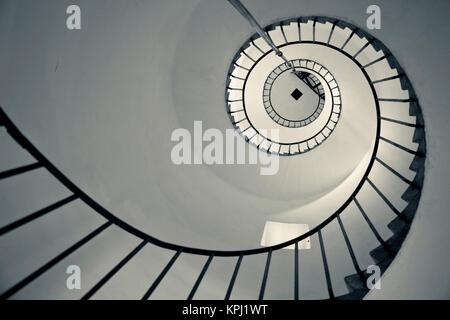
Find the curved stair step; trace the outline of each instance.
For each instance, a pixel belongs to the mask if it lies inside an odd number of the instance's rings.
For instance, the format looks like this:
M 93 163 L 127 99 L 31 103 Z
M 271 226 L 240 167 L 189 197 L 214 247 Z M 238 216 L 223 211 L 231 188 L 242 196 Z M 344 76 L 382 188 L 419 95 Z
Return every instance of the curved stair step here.
M 296 22 L 291 22 L 288 24 L 282 25 L 282 29 L 285 36 L 288 42 L 296 42 L 300 40 L 299 36 L 299 32 L 298 23 Z

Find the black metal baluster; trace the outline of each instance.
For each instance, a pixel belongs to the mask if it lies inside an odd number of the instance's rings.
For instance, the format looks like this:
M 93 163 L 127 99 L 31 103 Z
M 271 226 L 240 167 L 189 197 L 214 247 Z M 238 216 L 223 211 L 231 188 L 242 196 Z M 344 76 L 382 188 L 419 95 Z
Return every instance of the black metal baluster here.
M 53 211 L 62 206 L 78 198 L 78 196 L 74 195 L 72 195 L 68 197 L 55 203 L 37 211 L 22 218 L 1 228 L 0 229 L 0 236 L 23 225 L 36 219 L 48 213 Z
M 183 249 L 179 249 L 174 255 L 168 263 L 160 274 L 155 280 L 151 286 L 148 290 L 144 295 L 141 300 L 147 300 L 156 288 L 167 273 L 170 269 L 181 253 Z
M 401 74 L 397 74 L 397 75 L 384 78 L 377 80 L 371 81 L 371 84 L 376 84 L 378 83 L 387 81 L 395 79 L 404 77 L 406 75 L 403 73 L 399 73 Z
M 187 299 L 188 300 L 192 300 L 208 268 L 214 256 L 215 255 L 210 255 L 207 260 L 200 273 L 198 278 L 195 283 Z
M 353 60 L 355 60 L 357 56 L 369 46 L 372 42 L 370 41 L 368 41 L 365 45 L 356 52 L 352 57 Z
M 295 280 L 294 287 L 294 299 L 297 300 L 299 299 L 299 285 L 298 287 L 299 278 L 298 271 L 299 271 L 298 252 L 298 242 L 295 243 L 294 268 L 294 282 Z
M 340 50 L 342 50 L 343 51 L 346 46 L 350 41 L 353 37 L 356 31 L 356 29 L 353 29 L 350 35 L 346 40 L 342 46 Z
M 422 152 L 416 151 L 411 150 L 391 140 L 380 136 L 379 139 L 388 143 L 404 151 L 409 153 L 420 157 L 424 157 L 424 155 Z
M 322 235 L 321 230 L 318 230 L 318 234 L 321 251 L 324 268 L 326 278 L 327 286 L 328 291 L 330 299 L 334 299 L 334 295 L 333 291 L 332 286 L 330 275 L 327 260 L 325 250 L 323 243 Z
M 316 16 L 313 20 L 313 42 L 316 42 L 316 28 L 317 18 Z
M 341 219 L 339 215 L 337 215 L 337 219 L 341 230 L 344 237 L 345 241 L 355 269 L 362 283 L 365 283 L 366 279 L 363 273 L 360 268 L 355 255 L 349 239 Z
M 378 98 L 376 99 L 380 102 L 398 102 L 403 103 L 414 102 L 417 100 L 414 98 L 401 99 L 393 98 Z
M 265 289 L 268 275 L 270 264 L 272 252 L 272 249 L 270 249 L 267 256 L 265 269 L 259 295 L 259 300 L 263 300 L 264 296 Z
M 112 224 L 112 222 L 108 221 L 89 234 L 53 259 L 37 270 L 28 276 L 8 290 L 1 295 L 0 294 L 0 299 L 6 299 L 34 280 L 49 269 L 65 258 L 73 252 L 85 244 L 104 230 Z
M 236 263 L 236 265 L 226 293 L 224 300 L 229 300 L 234 284 L 240 267 L 243 257 L 243 255 L 240 255 Z
M 378 62 L 388 58 L 392 55 L 388 53 L 388 54 L 385 55 L 363 66 L 362 65 L 362 69 L 368 68 L 370 66 Z
M 390 250 L 387 244 L 382 238 L 363 209 L 360 204 L 356 198 L 353 199 L 353 200 L 364 218 L 369 226 L 369 227 L 377 239 L 383 247 L 390 251 Z
M 43 166 L 40 162 L 36 162 L 36 163 L 31 164 L 12 169 L 6 171 L 0 172 L 0 180 L 4 179 L 30 171 L 37 169 Z
M 383 200 L 395 214 L 403 220 L 405 221 L 409 221 L 409 219 L 402 213 L 398 211 L 395 207 L 387 198 L 375 185 L 367 176 L 367 181 L 372 187 L 376 192 Z
M 136 248 L 123 259 L 108 273 L 82 297 L 82 300 L 86 300 L 93 296 L 106 282 L 110 279 L 129 261 L 148 243 L 148 239 L 143 241 L 136 247 Z
M 280 25 L 279 24 L 282 34 L 283 38 L 286 44 L 288 43 L 288 41 L 285 33 L 283 24 L 281 22 Z
M 330 31 L 330 33 L 327 41 L 327 45 L 329 45 L 333 34 L 336 26 L 338 22 L 338 20 L 337 20 L 333 22 L 332 27 Z
M 301 36 L 301 19 L 298 19 L 297 22 L 298 29 L 299 41 L 300 42 L 302 41 Z
M 410 127 L 418 128 L 422 128 L 424 126 L 416 124 L 415 123 L 411 123 L 399 120 L 389 118 L 385 117 L 380 117 L 381 120 L 390 122 L 405 126 Z
M 399 178 L 404 182 L 410 185 L 417 187 L 413 182 L 407 179 L 402 175 L 379 158 L 375 157 L 376 162 L 377 161 L 387 169 Z

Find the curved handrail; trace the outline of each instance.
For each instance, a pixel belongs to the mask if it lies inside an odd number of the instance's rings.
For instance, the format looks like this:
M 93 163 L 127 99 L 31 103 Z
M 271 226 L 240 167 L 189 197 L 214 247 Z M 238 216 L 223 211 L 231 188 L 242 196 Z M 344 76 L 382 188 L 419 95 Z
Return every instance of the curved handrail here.
M 182 250 L 185 253 L 209 256 L 213 254 L 216 256 L 230 256 L 251 255 L 278 250 L 296 243 L 314 234 L 326 226 L 342 212 L 349 205 L 361 188 L 369 174 L 373 165 L 378 148 L 380 129 L 380 110 L 376 92 L 374 86 L 370 84 L 374 96 L 377 116 L 377 122 L 376 139 L 369 164 L 363 177 L 352 194 L 339 209 L 321 223 L 309 231 L 295 238 L 276 245 L 260 248 L 241 250 L 220 250 L 204 249 L 185 246 L 167 242 L 154 237 L 134 227 L 113 214 L 97 202 L 83 191 L 49 161 L 20 131 L 8 117 L 0 106 L 0 112 L 1 124 L 5 126 L 11 136 L 24 148 L 44 167 L 69 190 L 71 191 L 86 204 L 99 214 L 119 227 L 141 239 L 149 242 L 160 247 L 176 251 Z M 370 83 L 370 78 L 357 61 L 353 60 L 360 67 L 368 81 Z M 342 52 L 350 58 L 348 54 Z
M 418 180 L 423 181 L 423 160 L 425 156 L 426 148 L 425 136 L 413 140 L 420 139 L 418 151 L 413 151 L 380 136 L 381 120 L 394 121 L 380 116 L 380 108 L 379 101 L 386 100 L 378 98 L 374 85 L 364 68 L 359 62 L 343 50 L 332 45 L 311 41 L 318 45 L 325 45 L 338 51 L 346 56 L 358 65 L 370 85 L 375 103 L 377 118 L 376 137 L 371 157 L 366 171 L 352 194 L 337 210 L 321 223 L 306 233 L 287 241 L 272 246 L 243 250 L 219 250 L 196 248 L 170 243 L 154 237 L 134 227 L 116 216 L 97 202 L 77 186 L 42 154 L 22 133 L 15 125 L 0 106 L 0 126 L 5 126 L 11 137 L 35 158 L 37 162 L 23 167 L 17 168 L 0 173 L 0 179 L 43 167 L 74 194 L 62 200 L 0 229 L 1 235 L 49 212 L 75 199 L 79 199 L 107 220 L 95 230 L 33 273 L 2 294 L 0 298 L 7 298 L 16 292 L 91 239 L 113 224 L 142 240 L 141 244 L 127 256 L 86 294 L 83 299 L 90 298 L 105 283 L 147 243 L 151 243 L 159 247 L 175 251 L 174 255 L 167 265 L 142 298 L 148 298 L 181 253 L 209 256 L 188 298 L 192 298 L 213 257 L 238 257 L 235 269 L 224 299 L 229 299 L 243 256 L 267 253 L 266 267 L 259 297 L 263 298 L 272 252 L 295 244 L 295 257 L 296 261 L 295 276 L 298 281 L 298 242 L 317 233 L 319 238 L 330 298 L 334 298 L 322 238 L 322 229 L 337 218 L 345 238 L 345 231 L 339 216 L 353 200 L 360 209 L 356 196 L 366 181 L 372 185 L 368 177 L 375 160 L 381 161 L 376 157 L 380 139 L 417 156 L 413 163 L 418 159 L 422 165 L 416 176 Z M 397 68 L 402 77 L 401 83 L 403 88 L 409 91 L 411 99 L 403 102 L 417 102 L 416 96 L 409 80 L 397 61 L 383 44 L 364 31 L 348 23 L 324 17 L 315 17 L 314 21 L 324 21 L 333 22 L 333 26 L 339 25 L 351 28 L 354 33 L 362 34 L 369 39 L 374 46 L 382 50 L 391 66 Z M 423 129 L 424 127 L 422 114 L 419 106 L 416 107 L 416 125 L 399 122 L 398 123 Z M 346 242 L 359 277 L 362 281 L 365 276 L 355 261 L 349 241 L 346 237 Z M 298 299 L 298 282 L 295 286 L 295 299 Z M 417 186 L 417 182 L 405 180 L 413 187 Z M 403 214 L 393 211 L 402 219 Z M 293 20 L 299 23 L 301 19 Z
M 376 138 L 373 150 L 369 164 L 361 180 L 349 198 L 331 215 L 321 223 L 306 233 L 290 240 L 271 246 L 259 248 L 240 250 L 218 250 L 197 248 L 175 244 L 158 239 L 136 228 L 113 214 L 83 191 L 58 169 L 25 137 L 4 112 L 2 107 L 0 107 L 0 123 L 5 126 L 11 136 L 24 148 L 43 166 L 70 191 L 95 211 L 109 221 L 126 231 L 143 240 L 147 240 L 151 243 L 160 247 L 175 251 L 181 250 L 185 253 L 208 256 L 212 254 L 216 256 L 230 256 L 253 255 L 278 250 L 296 243 L 314 234 L 322 229 L 338 216 L 352 201 L 363 185 L 371 170 L 377 153 L 380 136 L 380 109 L 376 91 L 367 73 L 359 62 L 355 60 L 346 52 L 329 44 L 327 46 L 339 51 L 358 65 L 370 85 L 375 101 L 377 120 Z M 315 43 L 320 45 L 322 43 Z

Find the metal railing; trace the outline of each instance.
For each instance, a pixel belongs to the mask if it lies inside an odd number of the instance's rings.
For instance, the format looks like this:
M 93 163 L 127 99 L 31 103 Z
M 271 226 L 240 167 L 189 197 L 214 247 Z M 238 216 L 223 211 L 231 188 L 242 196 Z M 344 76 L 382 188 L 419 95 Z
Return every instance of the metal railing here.
M 78 199 L 82 201 L 95 212 L 105 218 L 106 222 L 1 294 L 0 299 L 6 299 L 11 297 L 62 260 L 80 248 L 113 225 L 122 229 L 141 240 L 140 244 L 122 259 L 117 265 L 104 275 L 81 299 L 89 299 L 113 277 L 122 268 L 148 244 L 152 244 L 165 249 L 173 251 L 173 256 L 154 281 L 149 286 L 142 299 L 148 299 L 159 285 L 181 254 L 190 254 L 206 256 L 207 260 L 200 271 L 197 279 L 188 295 L 187 299 L 193 299 L 211 263 L 215 257 L 224 257 L 237 258 L 236 264 L 224 296 L 227 301 L 230 297 L 243 259 L 250 255 L 266 254 L 266 262 L 259 292 L 259 299 L 263 299 L 270 270 L 270 265 L 273 252 L 294 244 L 293 257 L 294 270 L 292 288 L 293 299 L 299 299 L 299 242 L 306 238 L 317 234 L 320 245 L 324 274 L 330 299 L 334 299 L 335 295 L 330 277 L 330 266 L 328 262 L 322 232 L 323 228 L 336 219 L 343 235 L 355 270 L 363 284 L 366 276 L 359 266 L 343 224 L 340 215 L 352 201 L 356 205 L 375 236 L 392 259 L 398 249 L 383 240 L 357 200 L 357 195 L 363 185 L 367 182 L 372 186 L 383 200 L 389 205 L 389 201 L 368 177 L 373 165 L 377 161 L 408 183 L 410 187 L 419 190 L 419 199 L 423 181 L 423 159 L 425 155 L 425 136 L 420 134 L 419 147 L 418 151 L 410 150 L 392 141 L 380 136 L 380 128 L 382 121 L 392 121 L 380 116 L 380 107 L 378 102 L 384 100 L 378 97 L 373 85 L 364 69 L 357 61 L 340 48 L 333 48 L 345 54 L 357 64 L 365 75 L 371 86 L 376 104 L 377 122 L 376 139 L 369 164 L 363 177 L 349 198 L 345 200 L 338 210 L 310 231 L 295 238 L 276 245 L 245 250 L 224 251 L 195 248 L 167 242 L 156 238 L 134 227 L 111 213 L 82 190 L 60 171 L 23 135 L 6 114 L 0 107 L 0 125 L 5 127 L 10 136 L 36 160 L 36 162 L 0 173 L 0 180 L 9 179 L 36 169 L 45 169 L 70 191 L 72 195 L 0 228 L 0 237 Z M 387 142 L 400 149 L 415 155 L 414 161 L 419 163 L 415 180 L 411 181 L 406 179 L 384 162 L 377 158 L 378 145 L 380 140 Z M 410 92 L 412 99 L 402 102 L 415 104 L 415 112 L 417 123 L 413 125 L 400 122 L 395 122 L 400 125 L 414 126 L 418 130 L 423 130 L 423 118 L 412 88 L 406 76 L 402 73 L 403 82 Z M 398 216 L 409 224 L 415 211 L 408 217 L 395 209 L 391 204 L 391 208 Z M 368 290 L 363 290 L 357 297 L 362 298 Z M 398 66 L 396 60 L 391 56 L 390 61 Z M 353 26 L 354 33 L 363 31 Z M 378 46 L 388 51 L 379 41 Z M 343 22 L 333 21 L 334 26 Z

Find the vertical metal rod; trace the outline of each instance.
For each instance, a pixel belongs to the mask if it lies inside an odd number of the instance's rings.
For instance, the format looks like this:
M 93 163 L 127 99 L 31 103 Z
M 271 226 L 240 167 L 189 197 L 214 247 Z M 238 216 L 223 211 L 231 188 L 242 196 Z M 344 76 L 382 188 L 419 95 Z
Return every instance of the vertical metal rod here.
M 296 242 L 295 245 L 295 249 L 294 273 L 294 282 L 295 280 L 294 287 L 294 299 L 297 300 L 299 299 L 299 289 L 298 285 L 299 277 L 298 273 L 299 269 L 298 256 L 298 242 Z
M 318 232 L 318 234 L 320 245 L 325 273 L 327 285 L 328 290 L 330 299 L 333 299 L 334 297 L 331 280 L 329 270 L 327 261 L 326 256 L 325 249 L 323 243 L 322 234 L 320 229 Z
M 263 300 L 264 296 L 265 289 L 268 275 L 270 264 L 272 252 L 272 249 L 270 249 L 267 256 L 266 264 L 264 272 L 263 278 L 259 295 L 259 300 Z
M 144 295 L 141 300 L 147 300 L 159 284 L 170 269 L 181 253 L 183 249 L 179 249 L 174 255 L 168 263 L 160 274 L 155 280 L 151 286 Z
M 415 187 L 417 187 L 413 182 L 407 179 L 398 172 L 391 167 L 379 158 L 375 157 L 376 162 L 377 161 L 387 169 L 399 178 L 404 182 Z
M 360 268 L 355 255 L 349 239 L 341 219 L 339 214 L 338 216 L 337 214 L 337 219 L 345 241 L 355 269 L 362 283 L 365 283 L 366 280 L 364 275 Z
M 3 179 L 4 179 L 27 172 L 33 170 L 37 169 L 43 166 L 40 162 L 36 162 L 36 163 L 31 164 L 12 169 L 6 171 L 0 172 L 0 180 Z
M 243 257 L 243 255 L 240 255 L 237 261 L 230 283 L 225 296 L 224 300 L 229 300 L 234 284 L 240 267 Z
M 356 198 L 356 196 L 353 200 L 361 213 L 363 217 L 366 221 L 369 227 L 375 236 L 382 246 L 386 248 L 389 252 L 390 250 L 390 248 L 380 235 L 371 221 L 365 212 Z
M 188 296 L 187 300 L 192 300 L 203 278 L 214 256 L 215 255 L 210 255 L 202 269 L 191 291 Z
M 123 259 L 93 287 L 80 299 L 83 300 L 87 300 L 91 297 L 110 279 L 129 261 L 147 244 L 149 240 L 147 239 L 141 242 L 136 248 Z
M 367 176 L 367 181 L 381 198 L 396 215 L 403 220 L 408 221 L 409 221 L 409 219 L 395 207 L 387 198 L 375 185 Z
M 74 195 L 72 195 L 68 197 L 59 201 L 39 210 L 20 219 L 5 226 L 1 228 L 0 229 L 0 236 L 17 228 L 42 216 L 57 209 L 62 206 L 78 198 L 78 196 Z

